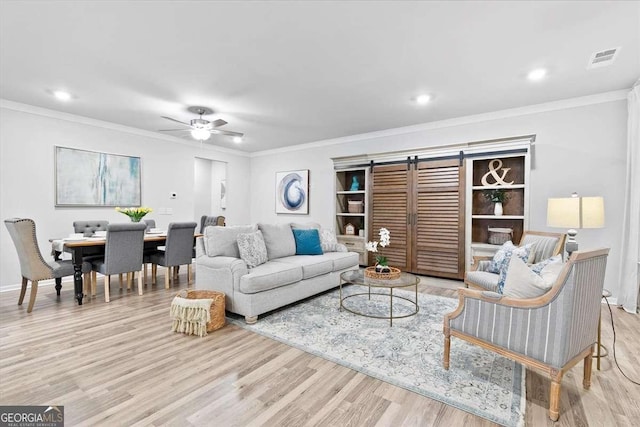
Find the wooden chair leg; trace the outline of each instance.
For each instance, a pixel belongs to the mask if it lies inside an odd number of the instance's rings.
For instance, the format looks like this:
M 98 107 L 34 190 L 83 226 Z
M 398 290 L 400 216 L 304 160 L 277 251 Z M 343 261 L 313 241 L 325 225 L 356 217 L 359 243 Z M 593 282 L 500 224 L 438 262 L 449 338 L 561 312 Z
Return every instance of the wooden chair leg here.
M 553 421 L 557 421 L 559 418 L 560 394 L 562 377 L 562 372 L 556 372 L 558 371 L 552 373 L 551 384 L 550 388 L 549 411 L 549 418 Z
M 91 289 L 92 297 L 96 297 L 97 291 L 97 273 L 96 271 L 92 271 L 92 276 Z
M 119 288 L 122 289 L 123 287 L 123 275 L 121 272 L 119 275 Z
M 107 304 L 110 300 L 110 288 L 109 290 L 110 284 L 110 275 L 106 275 L 104 278 L 105 296 L 105 301 Z
M 588 389 L 590 388 L 591 380 L 592 366 L 593 358 L 593 351 L 589 351 L 591 352 L 584 358 L 583 377 L 583 387 L 584 389 Z
M 170 280 L 172 269 L 172 268 L 168 266 L 166 267 L 165 276 L 165 289 L 170 289 Z
M 31 284 L 31 288 L 29 304 L 28 303 L 27 313 L 31 313 L 34 305 L 37 293 L 38 287 L 38 281 L 34 281 L 32 280 Z
M 18 305 L 22 305 L 25 295 L 27 287 L 28 281 L 29 280 L 24 277 L 22 279 L 22 284 L 18 302 Z
M 443 365 L 445 370 L 448 370 L 450 365 L 450 336 L 445 336 L 444 349 Z
M 132 272 L 128 272 L 127 274 L 126 272 L 127 282 L 127 290 L 131 290 L 131 286 L 133 277 L 133 273 Z
M 84 273 L 83 276 L 83 290 L 84 294 L 86 297 L 90 297 L 91 291 L 91 273 Z
M 143 294 L 143 276 L 147 275 L 145 274 L 144 274 L 142 270 L 138 273 L 138 293 L 141 297 Z M 146 267 L 142 266 L 145 271 L 146 273 Z
M 187 265 L 188 282 L 188 286 L 192 284 L 192 265 L 190 264 Z
M 152 285 L 158 284 L 157 283 L 157 264 L 152 264 L 151 271 L 152 269 Z
M 143 264 L 143 282 L 146 286 L 147 281 L 147 263 Z

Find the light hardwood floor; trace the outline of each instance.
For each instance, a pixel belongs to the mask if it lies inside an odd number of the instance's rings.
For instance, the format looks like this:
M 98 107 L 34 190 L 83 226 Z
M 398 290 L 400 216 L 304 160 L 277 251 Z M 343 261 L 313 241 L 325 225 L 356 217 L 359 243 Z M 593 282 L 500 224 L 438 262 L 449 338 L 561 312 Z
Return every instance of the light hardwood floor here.
M 232 325 L 202 338 L 170 333 L 169 304 L 178 289 L 187 287 L 186 275 L 181 275 L 179 284 L 166 291 L 163 286 L 147 286 L 141 298 L 135 291 L 121 292 L 112 284 L 112 302 L 105 304 L 100 290 L 97 298 L 76 307 L 71 284 L 66 282 L 59 301 L 52 287 L 41 287 L 33 312 L 17 306 L 18 291 L 0 293 L 0 404 L 65 405 L 66 426 L 118 426 L 122 425 L 223 426 L 267 425 L 272 426 L 322 425 L 333 426 L 487 426 L 493 424 L 483 419 L 351 370 Z M 591 390 L 587 391 L 581 387 L 582 368 L 581 363 L 568 372 L 563 381 L 560 420 L 555 424 L 547 418 L 549 379 L 527 370 L 526 426 L 632 426 L 640 421 L 640 389 L 622 377 L 609 357 L 602 359 L 602 371 L 593 370 Z M 619 362 L 628 374 L 640 379 L 640 318 L 613 307 L 618 340 L 617 353 Z M 459 283 L 424 277 L 420 292 L 454 297 Z M 612 336 L 607 307 L 603 305 L 603 341 L 611 350 Z

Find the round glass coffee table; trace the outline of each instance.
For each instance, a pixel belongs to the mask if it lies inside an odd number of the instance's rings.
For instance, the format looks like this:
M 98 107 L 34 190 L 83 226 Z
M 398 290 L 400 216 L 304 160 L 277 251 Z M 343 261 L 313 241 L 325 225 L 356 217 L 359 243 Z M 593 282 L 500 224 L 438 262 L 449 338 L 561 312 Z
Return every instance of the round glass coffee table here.
M 364 276 L 364 270 L 360 269 L 345 272 L 340 275 L 340 310 L 344 309 L 354 314 L 374 318 L 388 319 L 391 327 L 393 324 L 393 319 L 403 318 L 415 315 L 419 312 L 417 287 L 420 281 L 418 277 L 412 274 L 402 272 L 400 278 L 391 280 L 375 279 Z M 370 314 L 350 308 L 344 305 L 344 301 L 351 298 L 362 298 L 366 296 L 371 300 L 371 288 L 385 288 L 389 290 L 389 293 L 374 292 L 373 295 L 381 295 L 389 297 L 389 315 L 385 316 Z M 416 308 L 408 313 L 394 315 L 393 310 L 393 303 L 394 299 L 401 299 L 409 302 L 412 309 Z M 368 292 L 359 292 L 344 296 L 342 290 L 343 283 L 368 287 Z M 415 300 L 402 296 L 393 294 L 393 289 L 411 287 L 412 285 L 415 290 Z

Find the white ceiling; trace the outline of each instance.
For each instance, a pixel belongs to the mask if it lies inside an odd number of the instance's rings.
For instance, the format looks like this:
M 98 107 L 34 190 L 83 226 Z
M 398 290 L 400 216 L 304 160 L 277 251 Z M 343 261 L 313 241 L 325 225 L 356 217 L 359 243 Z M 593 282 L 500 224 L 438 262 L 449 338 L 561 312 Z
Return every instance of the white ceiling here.
M 229 137 L 213 136 L 209 143 L 250 152 L 593 94 L 631 87 L 640 74 L 640 2 L 343 2 L 71 1 L 2 1 L 0 8 L 0 98 L 152 131 L 176 127 L 159 116 L 166 115 L 187 121 L 194 116 L 185 110 L 190 104 L 211 107 L 230 123 L 223 128 L 245 133 L 245 142 L 236 146 Z M 592 70 L 585 69 L 592 52 L 622 46 L 614 65 Z M 540 66 L 549 68 L 549 77 L 535 84 L 526 80 L 527 71 Z M 62 104 L 49 91 L 64 87 L 77 98 Z M 418 108 L 410 98 L 425 92 L 434 95 L 433 103 Z

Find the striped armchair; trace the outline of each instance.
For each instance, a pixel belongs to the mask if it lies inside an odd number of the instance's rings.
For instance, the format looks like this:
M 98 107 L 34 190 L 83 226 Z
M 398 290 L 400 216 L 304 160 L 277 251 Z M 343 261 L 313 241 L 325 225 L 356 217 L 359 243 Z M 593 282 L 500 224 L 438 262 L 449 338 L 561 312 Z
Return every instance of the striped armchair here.
M 574 252 L 550 290 L 540 297 L 529 299 L 508 298 L 493 292 L 460 288 L 459 293 L 460 302 L 458 308 L 444 317 L 444 333 L 445 337 L 444 368 L 449 370 L 450 346 L 450 337 L 454 336 L 506 356 L 529 367 L 544 371 L 551 379 L 549 417 L 555 421 L 559 416 L 560 385 L 564 373 L 580 361 L 584 361 L 583 387 L 589 389 L 593 346 L 596 341 L 597 329 L 606 264 L 609 249 Z
M 566 234 L 531 231 L 525 231 L 522 236 L 519 245 L 520 246 L 533 243 L 531 262 L 533 264 L 561 253 L 564 247 Z M 499 278 L 498 274 L 487 271 L 493 257 L 479 256 L 473 256 L 473 263 L 469 269 L 465 274 L 464 281 L 466 287 L 483 290 L 493 291 L 497 291 Z

